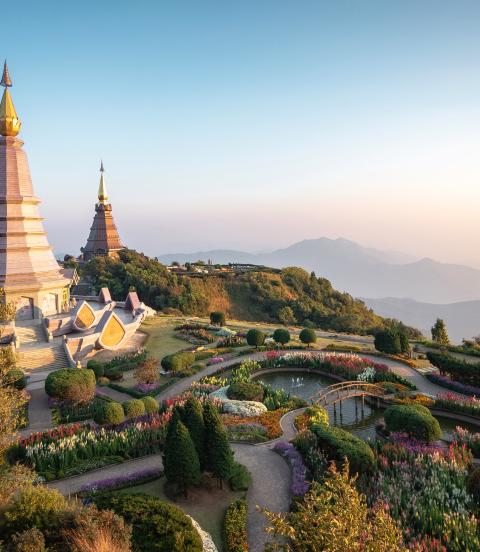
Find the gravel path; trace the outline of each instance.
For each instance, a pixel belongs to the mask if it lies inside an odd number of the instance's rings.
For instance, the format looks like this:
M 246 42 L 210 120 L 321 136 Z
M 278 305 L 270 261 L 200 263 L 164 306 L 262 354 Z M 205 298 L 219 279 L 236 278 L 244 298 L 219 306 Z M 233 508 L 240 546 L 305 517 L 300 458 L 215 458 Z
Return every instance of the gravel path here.
M 154 454 L 144 457 L 138 458 L 125 462 L 108 466 L 83 474 L 49 483 L 48 486 L 57 490 L 66 496 L 71 495 L 79 491 L 84 484 L 96 482 L 106 478 L 128 475 L 147 468 L 162 468 L 162 454 Z
M 105 395 L 116 401 L 121 403 L 126 401 L 132 399 L 133 397 L 127 394 L 111 388 L 107 386 L 99 386 L 97 385 L 96 389 L 99 395 Z

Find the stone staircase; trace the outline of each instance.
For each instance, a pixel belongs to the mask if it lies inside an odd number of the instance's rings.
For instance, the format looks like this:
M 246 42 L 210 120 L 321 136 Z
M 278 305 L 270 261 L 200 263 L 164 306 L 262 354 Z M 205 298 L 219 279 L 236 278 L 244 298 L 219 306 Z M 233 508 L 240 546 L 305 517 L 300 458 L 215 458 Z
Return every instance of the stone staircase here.
M 15 330 L 15 332 L 19 340 L 20 347 L 33 344 L 45 343 L 46 339 L 44 331 L 41 324 L 18 325 L 17 323 Z
M 62 346 L 49 344 L 45 346 L 24 348 L 20 347 L 19 354 L 19 365 L 27 374 L 40 369 L 44 372 L 70 367 L 68 361 L 66 354 Z

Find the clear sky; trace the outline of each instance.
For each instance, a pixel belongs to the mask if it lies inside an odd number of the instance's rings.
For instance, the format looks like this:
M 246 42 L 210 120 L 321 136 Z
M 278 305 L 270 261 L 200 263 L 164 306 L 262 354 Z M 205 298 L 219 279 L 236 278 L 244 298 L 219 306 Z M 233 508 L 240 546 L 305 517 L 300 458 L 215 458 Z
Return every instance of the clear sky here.
M 104 158 L 106 180 L 119 230 L 125 244 L 151 254 L 212 248 L 262 250 L 286 245 L 305 238 L 342 236 L 369 245 L 454 261 L 480 265 L 480 155 L 480 3 L 476 1 L 416 0 L 212 1 L 84 0 L 78 2 L 25 0 L 2 5 L 2 56 L 7 57 L 14 85 L 11 93 L 23 124 L 22 131 L 37 194 L 44 200 L 42 210 L 55 251 L 77 253 L 88 237 L 96 196 L 100 158 Z

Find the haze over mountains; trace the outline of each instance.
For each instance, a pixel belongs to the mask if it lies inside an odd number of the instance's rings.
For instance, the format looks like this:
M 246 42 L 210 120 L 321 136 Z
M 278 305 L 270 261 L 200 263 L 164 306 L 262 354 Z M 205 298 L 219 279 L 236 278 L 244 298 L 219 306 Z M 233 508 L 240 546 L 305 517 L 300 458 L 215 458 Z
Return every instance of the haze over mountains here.
M 352 241 L 341 238 L 337 239 L 320 238 L 301 241 L 288 247 L 265 253 L 256 254 L 231 250 L 215 250 L 186 253 L 167 254 L 159 256 L 160 262 L 168 264 L 174 261 L 182 263 L 201 260 L 224 264 L 228 262 L 261 264 L 272 267 L 299 266 L 329 279 L 336 288 L 361 298 L 380 315 L 398 318 L 425 331 L 429 330 L 437 316 L 444 318 L 452 338 L 458 341 L 463 337 L 469 337 L 480 332 L 480 271 L 468 266 L 438 262 L 428 258 L 418 259 L 403 253 L 366 248 Z

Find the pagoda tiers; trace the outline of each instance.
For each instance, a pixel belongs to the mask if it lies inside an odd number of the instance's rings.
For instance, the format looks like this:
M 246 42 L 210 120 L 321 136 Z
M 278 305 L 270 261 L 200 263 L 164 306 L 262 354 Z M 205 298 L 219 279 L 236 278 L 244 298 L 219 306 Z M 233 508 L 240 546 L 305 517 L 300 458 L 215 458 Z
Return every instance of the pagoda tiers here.
M 31 319 L 62 312 L 68 307 L 70 280 L 63 276 L 48 241 L 38 209 L 40 201 L 34 194 L 27 157 L 22 147 L 24 143 L 16 137 L 20 130 L 21 124 L 8 89 L 12 84 L 5 61 L 1 85 L 5 88 L 0 105 L 0 286 L 4 292 L 6 301 L 15 303 L 17 308 L 17 319 Z
M 108 201 L 108 196 L 105 183 L 103 161 L 100 168 L 100 181 L 98 193 L 98 202 L 95 207 L 96 214 L 95 214 L 86 246 L 80 250 L 83 252 L 81 257 L 84 261 L 88 261 L 97 256 L 117 257 L 119 250 L 124 249 L 115 224 L 112 213 L 112 206 Z

